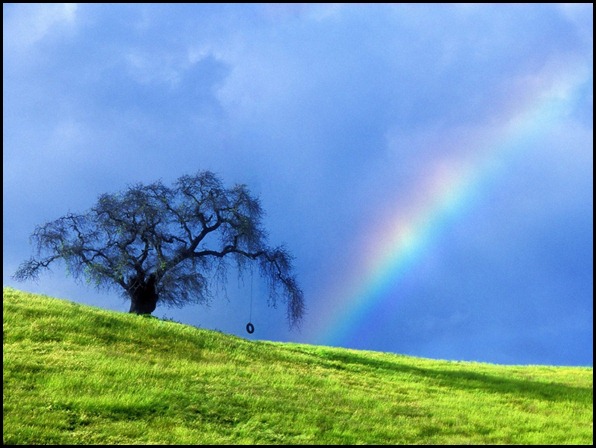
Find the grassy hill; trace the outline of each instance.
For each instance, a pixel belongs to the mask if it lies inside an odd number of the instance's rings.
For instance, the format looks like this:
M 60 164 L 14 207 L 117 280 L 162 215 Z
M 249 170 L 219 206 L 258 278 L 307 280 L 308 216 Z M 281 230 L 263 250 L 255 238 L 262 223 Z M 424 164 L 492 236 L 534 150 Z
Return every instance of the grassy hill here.
M 593 369 L 576 367 L 510 366 L 432 360 L 382 353 L 297 344 L 253 341 L 172 322 L 115 312 L 6 288 L 3 289 L 3 440 L 5 444 L 469 444 L 591 444 L 593 440 Z

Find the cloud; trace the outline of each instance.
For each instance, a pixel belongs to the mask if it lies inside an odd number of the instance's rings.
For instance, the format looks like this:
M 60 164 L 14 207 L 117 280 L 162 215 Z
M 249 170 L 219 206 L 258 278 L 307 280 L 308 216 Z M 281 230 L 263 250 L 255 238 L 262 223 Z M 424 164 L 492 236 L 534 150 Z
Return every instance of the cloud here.
M 563 14 L 564 17 L 572 23 L 575 27 L 579 36 L 582 38 L 587 48 L 593 48 L 593 3 L 558 3 L 557 6 Z
M 16 51 L 24 51 L 46 38 L 52 33 L 63 30 L 71 26 L 75 23 L 77 10 L 78 7 L 76 3 L 59 3 L 55 4 L 47 3 L 41 4 L 26 4 L 17 6 L 13 5 L 4 5 L 4 50 L 9 52 Z
M 466 352 L 475 356 L 496 337 L 483 333 L 483 311 L 498 313 L 504 297 L 540 294 L 550 310 L 558 281 L 576 291 L 583 308 L 585 269 L 573 279 L 574 253 L 584 262 L 591 255 L 583 248 L 591 220 L 593 166 L 591 18 L 590 8 L 546 5 L 392 5 L 84 4 L 78 5 L 5 5 L 4 135 L 5 254 L 12 265 L 28 256 L 27 237 L 36 224 L 91 206 L 101 192 L 117 191 L 134 182 L 161 179 L 169 183 L 182 174 L 208 168 L 218 172 L 227 183 L 244 182 L 262 199 L 272 243 L 285 242 L 296 257 L 299 280 L 303 283 L 311 313 L 307 328 L 329 302 L 325 291 L 363 275 L 359 263 L 368 244 L 378 242 L 375 230 L 406 213 L 408 205 L 448 185 L 423 188 L 434 178 L 448 181 L 472 163 L 513 119 L 545 91 L 567 107 L 562 119 L 530 143 L 533 149 L 510 165 L 503 163 L 467 215 L 453 221 L 431 249 L 370 317 L 378 322 L 366 337 L 355 327 L 354 339 L 365 339 L 368 347 L 433 354 Z M 489 330 L 517 331 L 531 305 L 510 311 L 516 316 Z M 275 323 L 268 323 L 270 338 L 309 339 L 314 331 L 291 336 Z M 225 322 L 227 312 L 217 308 L 201 324 L 232 330 Z M 516 271 L 532 271 L 525 285 Z M 70 279 L 60 277 L 47 284 L 54 288 Z M 477 344 L 464 340 L 460 333 L 474 334 Z M 338 296 L 337 307 L 346 306 Z

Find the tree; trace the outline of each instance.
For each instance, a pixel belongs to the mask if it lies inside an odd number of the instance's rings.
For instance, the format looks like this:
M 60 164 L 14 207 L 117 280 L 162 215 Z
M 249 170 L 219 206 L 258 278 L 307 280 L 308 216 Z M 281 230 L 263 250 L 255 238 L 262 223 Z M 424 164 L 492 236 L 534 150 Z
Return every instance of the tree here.
M 205 171 L 192 176 L 181 176 L 170 189 L 159 181 L 149 185 L 137 184 L 120 193 L 100 195 L 96 205 L 84 214 L 68 214 L 56 220 L 37 227 L 31 237 L 38 255 L 22 263 L 13 277 L 17 280 L 35 279 L 56 260 L 64 261 L 68 272 L 76 279 L 84 278 L 99 289 L 118 288 L 131 303 L 130 313 L 151 314 L 159 303 L 177 307 L 190 303 L 204 303 L 212 300 L 214 287 L 226 281 L 229 264 L 233 261 L 241 276 L 249 263 L 257 263 L 260 275 L 266 279 L 269 289 L 269 305 L 276 306 L 280 291 L 287 306 L 287 318 L 291 328 L 301 320 L 305 310 L 303 294 L 293 274 L 292 257 L 283 246 L 272 248 L 268 246 L 266 233 L 262 226 L 263 209 L 258 198 L 253 197 L 244 184 L 227 189 L 213 172 Z

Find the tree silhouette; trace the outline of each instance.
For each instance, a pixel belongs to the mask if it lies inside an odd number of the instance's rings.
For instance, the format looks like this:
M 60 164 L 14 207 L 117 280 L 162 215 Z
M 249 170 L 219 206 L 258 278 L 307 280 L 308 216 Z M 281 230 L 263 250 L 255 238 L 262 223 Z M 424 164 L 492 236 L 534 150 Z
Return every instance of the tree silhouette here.
M 137 184 L 120 193 L 100 195 L 96 205 L 84 214 L 70 214 L 37 227 L 31 237 L 38 255 L 22 263 L 13 277 L 18 280 L 34 279 L 54 261 L 61 260 L 65 263 L 68 271 L 75 279 L 85 279 L 100 289 L 121 288 L 123 295 L 131 300 L 130 313 L 151 314 L 159 303 L 177 307 L 190 303 L 207 303 L 213 298 L 213 289 L 226 281 L 228 268 L 233 262 L 241 276 L 249 263 L 258 264 L 260 276 L 266 279 L 269 289 L 269 305 L 275 307 L 281 294 L 287 306 L 287 318 L 291 328 L 300 321 L 305 311 L 303 294 L 293 274 L 292 257 L 283 246 L 272 248 L 267 245 L 267 235 L 262 226 L 263 211 L 259 199 L 252 196 L 245 185 L 237 185 L 226 189 L 215 173 L 204 171 L 192 176 L 181 176 L 170 189 L 159 181 L 149 185 Z

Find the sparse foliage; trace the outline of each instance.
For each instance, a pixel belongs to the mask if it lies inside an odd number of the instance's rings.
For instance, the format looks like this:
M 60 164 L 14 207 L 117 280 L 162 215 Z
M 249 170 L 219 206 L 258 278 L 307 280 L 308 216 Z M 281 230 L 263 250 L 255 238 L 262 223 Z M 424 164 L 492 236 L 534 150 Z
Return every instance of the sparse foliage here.
M 287 316 L 290 326 L 297 324 L 303 316 L 304 306 L 303 294 L 293 274 L 292 257 L 283 246 L 272 248 L 268 246 L 266 233 L 262 226 L 263 211 L 259 199 L 252 196 L 245 184 L 226 188 L 215 174 L 205 171 L 192 176 L 181 176 L 170 189 L 159 181 L 148 185 L 137 184 L 120 193 L 101 195 L 94 207 L 84 214 L 70 214 L 37 227 L 31 237 L 38 254 L 22 264 L 13 277 L 18 280 L 34 279 L 54 261 L 63 260 L 69 272 L 75 279 L 85 279 L 100 289 L 119 288 L 131 301 L 130 313 L 151 314 L 159 303 L 179 307 L 189 303 L 206 303 L 213 297 L 213 288 L 225 282 L 230 263 L 234 263 L 241 275 L 250 263 L 257 263 L 261 277 L 265 278 L 269 287 L 269 305 L 276 306 L 280 293 L 287 304 Z

